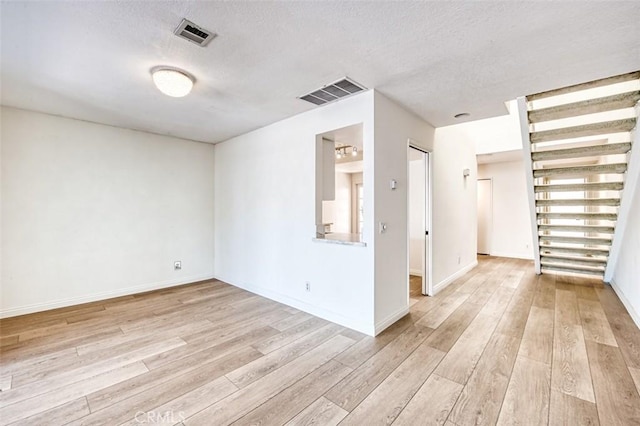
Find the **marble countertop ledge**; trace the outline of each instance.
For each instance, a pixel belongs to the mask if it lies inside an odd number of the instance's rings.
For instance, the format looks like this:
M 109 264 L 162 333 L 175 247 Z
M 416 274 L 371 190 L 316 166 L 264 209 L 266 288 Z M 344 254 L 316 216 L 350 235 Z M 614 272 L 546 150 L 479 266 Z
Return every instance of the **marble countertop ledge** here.
M 366 243 L 361 241 L 361 236 L 358 234 L 351 234 L 333 233 L 331 234 L 327 234 L 322 238 L 313 238 L 312 240 L 315 242 L 319 242 L 323 243 L 345 245 L 365 247 Z

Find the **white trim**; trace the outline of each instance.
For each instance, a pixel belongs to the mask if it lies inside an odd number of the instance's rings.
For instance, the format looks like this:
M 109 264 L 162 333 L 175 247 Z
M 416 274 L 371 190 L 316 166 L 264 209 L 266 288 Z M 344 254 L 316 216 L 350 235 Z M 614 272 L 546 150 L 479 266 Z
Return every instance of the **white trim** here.
M 338 313 L 318 307 L 309 303 L 262 287 L 248 284 L 238 284 L 217 275 L 216 279 L 228 284 L 245 290 L 258 295 L 295 308 L 301 310 L 310 314 L 371 336 L 375 336 L 375 332 L 376 328 L 374 323 L 365 323 L 353 318 L 346 317 Z
M 489 207 L 490 221 L 488 233 L 489 243 L 489 253 L 478 253 L 484 255 L 488 254 L 491 255 L 493 245 L 493 241 L 494 233 L 493 235 L 494 225 L 494 214 L 493 207 L 494 203 L 493 196 L 493 178 L 492 177 L 488 178 L 476 178 L 477 185 L 482 181 L 489 181 Z M 479 219 L 478 221 L 478 227 L 479 225 Z
M 529 207 L 531 226 L 534 264 L 536 274 L 541 274 L 541 265 L 539 249 L 539 242 L 535 195 L 534 188 L 533 163 L 531 153 L 531 145 L 529 133 L 529 126 L 527 110 L 527 102 L 525 97 L 517 97 L 518 115 L 523 151 L 523 159 L 525 167 L 525 171 L 527 184 L 527 192 L 529 203 Z
M 443 289 L 455 280 L 461 277 L 478 265 L 478 261 L 476 260 L 456 272 L 443 280 L 434 286 L 434 295 L 441 291 Z
M 491 252 L 490 255 L 492 256 L 499 257 L 512 258 L 528 260 L 534 260 L 532 256 L 530 255 L 526 255 L 514 253 L 498 252 Z
M 422 277 L 423 275 L 423 271 L 419 269 L 410 269 L 409 271 L 410 275 Z
M 397 312 L 392 314 L 382 321 L 375 325 L 375 335 L 377 335 L 393 324 L 397 321 L 402 318 L 410 312 L 409 307 L 405 307 Z
M 214 274 L 201 275 L 186 277 L 130 287 L 113 291 L 109 291 L 74 297 L 56 300 L 49 302 L 39 303 L 0 310 L 0 318 L 5 318 L 22 315 L 81 304 L 105 300 L 113 298 L 155 290 L 214 279 Z
M 613 278 L 614 273 L 623 241 L 627 222 L 632 218 L 631 209 L 636 191 L 636 187 L 639 183 L 640 179 L 640 147 L 635 139 L 640 134 L 637 127 L 632 131 L 630 140 L 634 142 L 627 162 L 628 166 L 624 182 L 624 188 L 621 195 L 620 205 L 614 233 L 607 263 L 604 274 L 603 281 L 610 282 Z M 640 120 L 640 103 L 635 107 L 637 120 Z
M 632 304 L 626 297 L 623 292 L 614 281 L 613 279 L 609 282 L 612 288 L 618 297 L 625 307 L 627 311 L 636 325 L 640 328 L 640 315 L 634 309 Z

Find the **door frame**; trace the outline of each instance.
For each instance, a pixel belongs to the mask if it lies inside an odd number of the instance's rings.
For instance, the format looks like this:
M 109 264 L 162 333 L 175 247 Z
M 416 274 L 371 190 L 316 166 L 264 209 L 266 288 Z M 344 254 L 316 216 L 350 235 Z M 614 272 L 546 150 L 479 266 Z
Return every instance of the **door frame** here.
M 490 219 L 489 228 L 487 232 L 489 240 L 489 253 L 480 253 L 478 250 L 478 244 L 476 244 L 476 254 L 488 255 L 490 256 L 493 249 L 492 245 L 493 239 L 493 178 L 477 178 L 476 180 L 478 185 L 480 181 L 489 181 L 489 209 Z M 479 226 L 479 220 L 478 222 L 478 228 Z
M 432 259 L 433 255 L 432 244 L 433 239 L 432 216 L 432 152 L 422 146 L 416 141 L 409 138 L 407 146 L 407 182 L 409 182 L 410 173 L 409 164 L 409 155 L 411 148 L 423 153 L 423 160 L 425 168 L 425 189 L 426 193 L 424 211 L 424 226 L 425 234 L 423 234 L 424 241 L 425 257 L 422 267 L 422 294 L 428 296 L 433 296 L 433 276 Z M 407 190 L 407 272 L 407 296 L 409 293 L 410 255 L 410 200 L 409 191 Z M 426 238 L 426 232 L 429 232 L 429 238 Z

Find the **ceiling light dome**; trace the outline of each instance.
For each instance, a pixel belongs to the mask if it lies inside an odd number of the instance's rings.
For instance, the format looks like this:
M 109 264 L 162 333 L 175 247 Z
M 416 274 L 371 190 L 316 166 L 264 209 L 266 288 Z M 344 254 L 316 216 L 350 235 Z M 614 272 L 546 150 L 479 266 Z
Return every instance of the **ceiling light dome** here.
M 153 81 L 156 87 L 163 93 L 172 97 L 184 97 L 191 92 L 194 82 L 194 78 L 186 72 L 176 68 L 161 66 L 152 68 L 151 72 Z

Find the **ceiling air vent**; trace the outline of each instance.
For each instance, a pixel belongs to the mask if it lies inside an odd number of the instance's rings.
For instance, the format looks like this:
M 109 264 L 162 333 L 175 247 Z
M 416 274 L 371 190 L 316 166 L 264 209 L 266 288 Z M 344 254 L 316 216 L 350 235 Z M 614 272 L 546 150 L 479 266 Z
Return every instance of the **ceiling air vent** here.
M 179 26 L 173 32 L 179 37 L 187 40 L 200 46 L 206 46 L 211 40 L 217 36 L 217 34 L 211 31 L 205 29 L 186 19 L 183 19 Z
M 364 90 L 366 89 L 364 87 L 345 77 L 345 78 L 323 87 L 322 88 L 298 98 L 312 103 L 316 105 L 322 105 Z

